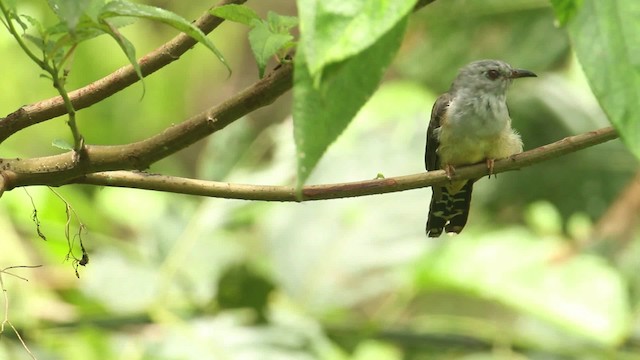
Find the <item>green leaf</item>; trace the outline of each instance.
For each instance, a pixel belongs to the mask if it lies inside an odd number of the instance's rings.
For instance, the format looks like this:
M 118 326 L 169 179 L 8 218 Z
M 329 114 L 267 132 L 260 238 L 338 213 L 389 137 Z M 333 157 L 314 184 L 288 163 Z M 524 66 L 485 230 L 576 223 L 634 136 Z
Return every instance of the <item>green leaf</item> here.
M 38 48 L 43 51 L 47 51 L 47 46 L 42 38 L 28 34 L 27 35 L 26 33 L 21 36 L 24 38 L 35 45 Z
M 211 50 L 230 72 L 231 70 L 229 66 L 221 53 L 199 28 L 195 26 L 189 21 L 174 13 L 164 9 L 151 6 L 133 3 L 122 0 L 118 0 L 107 3 L 102 9 L 99 16 L 102 20 L 113 17 L 123 16 L 148 19 L 164 23 L 188 35 Z
M 226 4 L 228 5 L 219 6 L 214 8 L 210 10 L 210 14 L 227 20 L 244 24 L 249 26 L 254 19 L 258 20 L 260 19 L 256 12 L 251 8 L 243 5 L 233 4 Z
M 258 20 L 253 20 L 251 24 L 252 28 L 249 34 L 249 40 L 252 51 L 257 61 L 259 72 L 259 77 L 262 78 L 264 74 L 266 63 L 283 48 L 292 42 L 293 36 L 287 33 L 280 33 L 274 32 L 266 21 Z
M 52 146 L 56 147 L 60 149 L 67 150 L 73 150 L 74 146 L 65 140 L 61 139 L 54 139 L 52 142 Z
M 30 16 L 28 15 L 22 14 L 17 18 L 22 18 L 26 20 L 31 26 L 31 27 L 35 28 L 40 36 L 42 36 L 45 34 L 45 30 L 42 24 L 37 19 Z M 26 24 L 25 26 L 23 22 L 19 22 L 22 24 L 24 30 L 26 30 Z
M 143 95 L 144 97 L 145 88 L 144 79 L 142 74 L 141 69 L 137 61 L 136 56 L 135 48 L 131 42 L 118 31 L 116 27 L 110 24 L 106 19 L 101 20 L 104 25 L 102 28 L 103 31 L 108 34 L 116 41 L 123 51 L 127 57 L 127 58 L 133 67 L 137 75 L 141 82 L 143 89 Z
M 85 0 L 81 1 L 75 0 L 48 0 L 49 6 L 54 12 L 66 25 L 69 30 L 73 31 L 80 21 L 83 16 L 88 16 L 95 19 L 96 16 L 104 5 L 104 0 Z
M 482 298 L 494 300 L 546 321 L 558 327 L 587 338 L 602 345 L 616 345 L 624 338 L 630 321 L 627 289 L 622 277 L 602 259 L 589 255 L 579 255 L 567 258 L 557 258 L 566 247 L 562 244 L 551 240 L 545 241 L 519 229 L 488 234 L 482 237 L 458 237 L 419 263 L 423 267 L 419 270 L 418 283 L 423 289 L 451 289 Z
M 289 30 L 298 25 L 299 21 L 297 17 L 287 16 L 280 15 L 270 10 L 267 15 L 267 22 L 272 31 L 280 33 L 289 33 Z
M 296 0 L 300 18 L 301 38 L 301 45 L 306 55 L 310 74 L 314 77 L 318 76 L 328 64 L 339 62 L 361 52 L 376 42 L 413 9 L 417 0 L 355 0 L 351 1 L 335 0 Z
M 625 144 L 636 157 L 640 159 L 640 112 L 638 108 L 640 101 L 640 40 L 640 2 L 636 0 L 584 0 L 583 5 L 567 27 L 577 55 L 593 92 Z
M 321 82 L 315 87 L 313 77 L 308 65 L 309 54 L 299 49 L 295 59 L 294 80 L 294 104 L 293 108 L 294 126 L 294 134 L 297 150 L 298 165 L 297 174 L 297 185 L 299 190 L 329 145 L 339 136 L 359 110 L 374 92 L 386 69 L 400 46 L 406 25 L 406 16 L 370 47 L 343 62 L 331 66 L 325 71 Z
M 560 25 L 565 25 L 570 19 L 574 17 L 580 7 L 582 6 L 583 0 L 551 0 L 552 5 L 557 19 Z

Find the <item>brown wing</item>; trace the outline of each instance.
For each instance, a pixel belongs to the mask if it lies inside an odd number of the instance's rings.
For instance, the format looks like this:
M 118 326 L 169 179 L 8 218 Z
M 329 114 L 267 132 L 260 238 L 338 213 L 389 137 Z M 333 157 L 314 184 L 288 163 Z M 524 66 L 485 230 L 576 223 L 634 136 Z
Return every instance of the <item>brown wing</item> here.
M 425 167 L 427 171 L 440 170 L 440 164 L 439 157 L 437 153 L 437 149 L 439 146 L 439 141 L 435 131 L 441 126 L 442 120 L 446 113 L 446 111 L 451 100 L 451 97 L 449 93 L 444 93 L 437 99 L 432 109 L 430 122 L 427 129 L 425 155 Z
M 430 237 L 438 237 L 444 232 L 452 232 L 459 233 L 464 227 L 467 221 L 473 185 L 473 180 L 466 183 L 463 188 L 455 193 L 450 193 L 446 187 L 432 186 L 433 194 L 431 200 L 426 228 L 426 234 Z M 437 99 L 432 109 L 431 118 L 427 131 L 426 147 L 425 152 L 425 166 L 428 171 L 439 170 L 441 165 L 437 150 L 439 146 L 439 141 L 437 135 L 437 130 L 445 120 L 446 112 L 451 100 L 450 93 L 445 93 Z

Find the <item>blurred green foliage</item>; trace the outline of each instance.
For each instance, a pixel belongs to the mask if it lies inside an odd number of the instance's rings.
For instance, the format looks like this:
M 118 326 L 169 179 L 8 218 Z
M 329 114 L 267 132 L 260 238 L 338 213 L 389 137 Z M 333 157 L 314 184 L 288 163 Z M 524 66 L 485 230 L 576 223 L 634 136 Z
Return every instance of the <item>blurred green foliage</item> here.
M 2 274 L 9 302 L 8 316 L 38 359 L 435 359 L 636 359 L 639 355 L 640 243 L 636 224 L 629 237 L 591 238 L 602 217 L 614 204 L 637 170 L 637 162 L 618 140 L 478 183 L 469 224 L 462 235 L 427 241 L 423 229 L 430 193 L 427 189 L 361 198 L 304 203 L 259 203 L 77 185 L 57 189 L 76 211 L 89 232 L 83 239 L 91 260 L 76 279 L 71 261 L 64 261 L 68 246 L 64 236 L 65 204 L 43 187 L 27 188 L 34 201 L 46 242 L 37 236 L 30 199 L 21 188 L 3 194 L 0 204 L 1 239 L 0 266 L 43 264 L 41 268 L 12 270 L 29 281 Z M 515 128 L 521 132 L 527 149 L 608 124 L 577 63 L 564 28 L 557 28 L 551 7 L 543 0 L 438 0 L 411 16 L 403 44 L 381 87 L 317 165 L 309 183 L 327 183 L 423 172 L 424 137 L 431 106 L 437 94 L 446 89 L 460 66 L 480 58 L 499 58 L 539 74 L 538 80 L 514 85 L 508 100 Z M 233 69 L 232 77 L 208 50 L 200 46 L 146 80 L 146 95 L 137 84 L 77 114 L 80 129 L 89 144 L 120 144 L 142 139 L 225 99 L 259 79 L 245 26 L 226 22 L 210 35 Z M 213 136 L 153 166 L 151 171 L 216 180 L 255 184 L 293 184 L 297 167 L 288 95 L 271 106 L 251 114 Z M 1 111 L 8 113 L 24 105 L 56 94 L 7 34 L 0 33 L 1 77 L 7 89 L 0 100 Z M 128 63 L 113 41 L 100 36 L 77 47 L 67 88 L 78 88 Z M 50 144 L 54 138 L 69 138 L 67 127 L 58 119 L 22 131 L 2 144 L 2 157 L 31 157 L 61 152 Z M 143 20 L 121 29 L 142 55 L 171 38 L 175 30 Z M 28 355 L 7 327 L 0 339 L 0 359 L 26 359 Z M 207 10 L 205 5 L 154 0 L 144 4 L 164 7 L 191 20 Z M 292 1 L 248 2 L 262 19 L 270 11 L 292 16 L 297 14 Z M 20 1 L 21 10 L 44 22 L 56 21 L 40 1 Z M 76 242 L 75 256 L 82 256 Z
M 637 45 L 640 41 L 640 3 L 636 1 L 621 1 L 603 2 L 591 0 L 584 0 L 580 9 L 566 27 L 572 38 L 577 56 L 584 68 L 591 87 L 610 120 L 619 133 L 621 138 L 631 152 L 640 160 L 640 115 L 636 110 L 640 97 L 640 49 Z

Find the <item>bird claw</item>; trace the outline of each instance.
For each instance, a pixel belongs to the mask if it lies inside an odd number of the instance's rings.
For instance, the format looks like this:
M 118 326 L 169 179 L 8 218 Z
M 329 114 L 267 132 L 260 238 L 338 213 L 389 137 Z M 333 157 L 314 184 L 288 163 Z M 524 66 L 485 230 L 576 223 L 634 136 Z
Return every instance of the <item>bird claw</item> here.
M 488 178 L 490 179 L 492 175 L 495 177 L 493 178 L 497 178 L 497 174 L 495 174 L 493 173 L 494 169 L 494 167 L 495 159 L 486 159 L 486 165 L 489 172 Z
M 452 180 L 452 176 L 455 175 L 455 169 L 452 165 L 448 164 L 447 164 L 444 169 L 447 177 L 450 180 Z

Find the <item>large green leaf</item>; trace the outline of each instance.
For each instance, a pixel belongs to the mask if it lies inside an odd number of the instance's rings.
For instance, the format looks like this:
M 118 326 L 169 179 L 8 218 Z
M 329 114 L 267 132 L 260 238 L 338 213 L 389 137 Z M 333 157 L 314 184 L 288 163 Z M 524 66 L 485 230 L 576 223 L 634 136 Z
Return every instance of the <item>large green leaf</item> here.
M 329 64 L 344 60 L 359 53 L 369 47 L 398 23 L 405 16 L 411 11 L 417 0 L 297 0 L 297 4 L 300 20 L 302 47 L 306 57 L 310 74 L 315 78 L 322 73 L 324 68 Z
M 211 50 L 225 66 L 230 70 L 229 66 L 221 53 L 199 28 L 195 26 L 189 21 L 174 13 L 161 8 L 145 5 L 133 3 L 122 0 L 117 0 L 108 3 L 103 7 L 99 18 L 104 19 L 122 16 L 140 18 L 144 18 L 164 23 L 176 29 L 185 33 Z
M 325 70 L 320 83 L 316 84 L 308 66 L 309 54 L 300 48 L 295 59 L 294 82 L 294 104 L 293 108 L 294 126 L 294 135 L 297 149 L 298 165 L 298 188 L 300 188 L 327 148 L 340 134 L 375 90 L 386 68 L 393 58 L 401 42 L 406 26 L 406 16 L 370 47 L 356 55 L 342 62 L 331 66 Z
M 482 298 L 491 299 L 520 310 L 603 345 L 616 345 L 623 339 L 629 324 L 629 307 L 626 286 L 621 276 L 601 259 L 590 255 L 581 255 L 568 258 L 557 258 L 565 246 L 552 240 L 542 241 L 523 231 L 511 230 L 474 238 L 458 237 L 421 263 L 424 267 L 420 270 L 419 285 L 427 289 L 444 287 L 476 295 Z
M 638 107 L 640 97 L 640 0 L 582 0 L 582 6 L 568 23 L 568 30 L 578 57 L 593 91 L 608 117 L 618 131 L 624 144 L 640 159 L 640 113 Z M 557 13 L 563 9 L 556 9 Z

